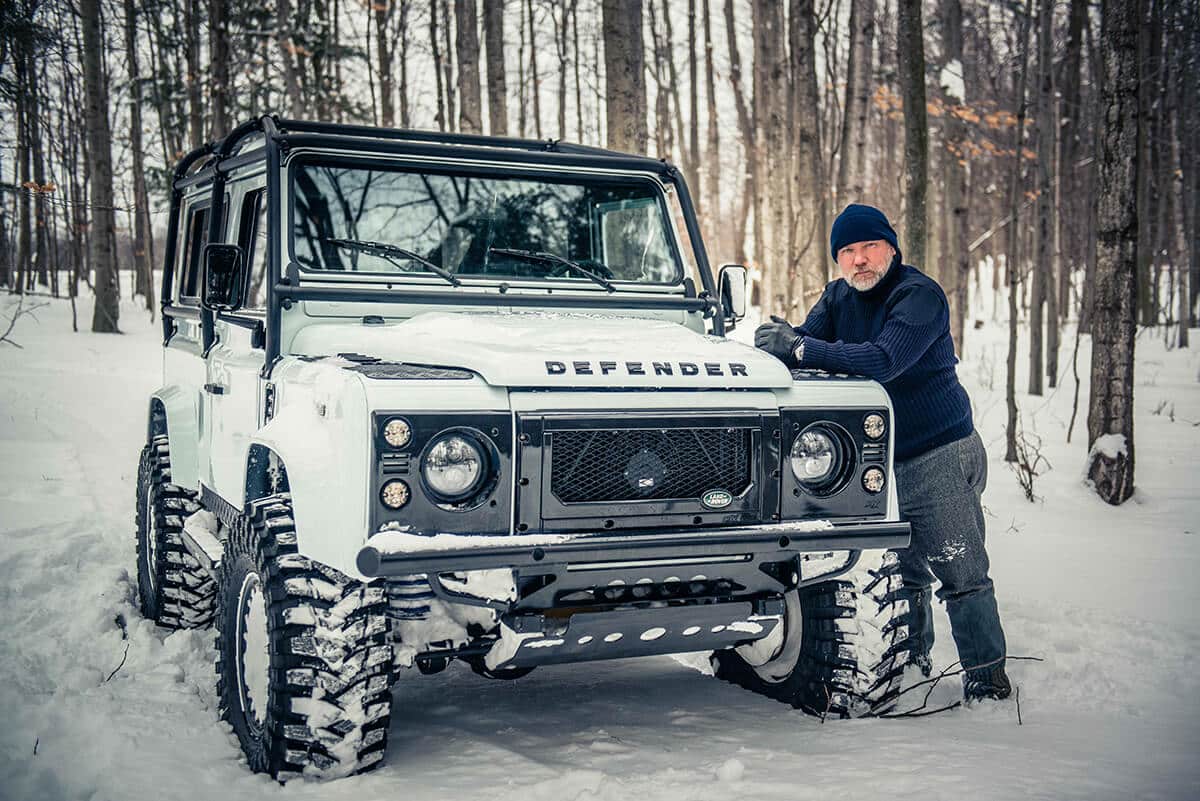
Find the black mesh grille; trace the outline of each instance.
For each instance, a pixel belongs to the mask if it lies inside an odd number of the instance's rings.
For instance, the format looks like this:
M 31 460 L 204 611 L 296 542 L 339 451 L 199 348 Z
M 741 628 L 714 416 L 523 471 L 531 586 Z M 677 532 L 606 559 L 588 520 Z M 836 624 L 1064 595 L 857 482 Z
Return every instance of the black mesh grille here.
M 727 490 L 736 496 L 749 486 L 751 479 L 751 432 L 746 428 L 687 428 L 662 430 L 603 430 L 559 431 L 552 434 L 551 492 L 563 503 L 699 498 L 704 492 L 714 489 Z

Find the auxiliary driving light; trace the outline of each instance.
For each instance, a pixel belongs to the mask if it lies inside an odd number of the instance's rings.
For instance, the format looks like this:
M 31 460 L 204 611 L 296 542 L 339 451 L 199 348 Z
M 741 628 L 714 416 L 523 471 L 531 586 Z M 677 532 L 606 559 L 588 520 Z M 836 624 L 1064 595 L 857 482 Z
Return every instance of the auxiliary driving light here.
M 864 489 L 873 494 L 877 494 L 883 489 L 885 481 L 885 475 L 882 469 L 878 467 L 870 467 L 863 473 L 862 482 Z
M 412 433 L 410 424 L 405 420 L 401 418 L 392 418 L 385 425 L 383 429 L 383 436 L 388 445 L 395 448 L 401 448 L 407 445 L 411 441 Z
M 476 491 L 483 479 L 485 470 L 483 450 L 470 437 L 455 433 L 441 437 L 429 449 L 422 462 L 421 471 L 427 486 L 435 494 L 448 501 L 461 501 Z
M 392 509 L 399 509 L 405 506 L 409 500 L 411 495 L 408 485 L 402 480 L 389 480 L 382 488 L 380 494 L 382 502 L 388 507 Z
M 864 420 L 864 432 L 866 436 L 872 439 L 879 439 L 885 432 L 885 421 L 881 414 L 873 413 L 868 415 Z

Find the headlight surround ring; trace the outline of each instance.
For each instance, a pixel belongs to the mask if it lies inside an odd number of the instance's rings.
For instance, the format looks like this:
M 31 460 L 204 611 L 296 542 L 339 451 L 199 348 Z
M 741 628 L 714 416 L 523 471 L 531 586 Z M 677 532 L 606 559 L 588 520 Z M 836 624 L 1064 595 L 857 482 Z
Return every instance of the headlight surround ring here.
M 852 438 L 841 426 L 830 421 L 819 421 L 811 424 L 805 428 L 794 438 L 787 457 L 793 476 L 806 493 L 820 497 L 828 497 L 841 491 L 847 484 L 855 466 L 855 451 Z
M 431 439 L 420 457 L 419 468 L 422 487 L 434 502 L 444 507 L 456 509 L 470 508 L 483 495 L 496 476 L 494 449 L 483 435 L 470 429 L 455 428 L 442 431 Z

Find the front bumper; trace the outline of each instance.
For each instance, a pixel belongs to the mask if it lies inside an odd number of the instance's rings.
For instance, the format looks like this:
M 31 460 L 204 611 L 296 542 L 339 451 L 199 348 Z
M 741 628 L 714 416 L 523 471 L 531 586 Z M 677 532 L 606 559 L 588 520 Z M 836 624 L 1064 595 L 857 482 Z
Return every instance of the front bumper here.
M 487 537 L 487 544 L 480 544 L 482 537 L 464 536 L 461 547 L 398 553 L 374 546 L 370 539 L 357 555 L 357 567 L 365 577 L 380 577 L 504 568 L 536 568 L 538 573 L 553 573 L 554 567 L 627 561 L 702 564 L 707 557 L 719 562 L 736 557 L 755 563 L 786 561 L 801 553 L 845 550 L 896 549 L 909 546 L 910 524 L 902 522 L 815 526 L 811 521 L 792 522 L 710 530 L 678 529 L 640 533 L 588 532 L 546 537 L 544 543 L 528 544 L 528 538 L 516 537 L 508 544 L 505 536 Z
M 732 647 L 769 636 L 782 621 L 783 594 L 802 582 L 801 557 L 808 553 L 847 552 L 849 559 L 836 569 L 811 581 L 824 581 L 852 567 L 860 550 L 907 548 L 911 534 L 908 523 L 866 523 L 835 525 L 822 522 L 797 522 L 708 530 L 680 529 L 633 533 L 597 532 L 526 536 L 391 536 L 386 532 L 372 538 L 357 554 L 357 567 L 365 577 L 425 577 L 433 594 L 443 601 L 493 609 L 501 626 L 501 636 L 488 647 L 486 665 L 493 669 Z M 517 597 L 485 598 L 460 591 L 461 584 L 450 573 L 511 569 Z

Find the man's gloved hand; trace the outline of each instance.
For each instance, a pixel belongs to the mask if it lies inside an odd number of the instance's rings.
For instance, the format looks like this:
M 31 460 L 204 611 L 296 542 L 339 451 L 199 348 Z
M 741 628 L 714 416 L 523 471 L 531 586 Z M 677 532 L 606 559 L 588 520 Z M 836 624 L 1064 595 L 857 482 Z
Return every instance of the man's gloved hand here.
M 802 339 L 787 321 L 774 315 L 770 315 L 771 322 L 760 325 L 755 333 L 755 346 L 767 352 L 788 363 L 794 360 L 793 353 Z

